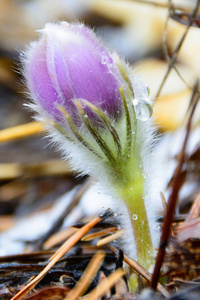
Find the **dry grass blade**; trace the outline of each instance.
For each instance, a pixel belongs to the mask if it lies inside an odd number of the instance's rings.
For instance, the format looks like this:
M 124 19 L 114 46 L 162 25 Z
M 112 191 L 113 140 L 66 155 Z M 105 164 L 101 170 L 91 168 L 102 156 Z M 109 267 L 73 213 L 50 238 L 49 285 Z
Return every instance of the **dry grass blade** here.
M 22 171 L 19 163 L 1 163 L 0 166 L 0 179 L 1 181 L 6 180 L 10 180 L 15 179 L 22 176 Z
M 104 279 L 104 285 L 105 283 L 105 282 L 109 281 L 108 280 L 105 274 L 103 273 L 105 272 L 100 272 L 99 279 L 98 280 L 98 284 L 100 284 Z M 108 299 L 109 298 L 111 298 L 111 290 L 110 289 L 105 293 L 104 297 Z
M 138 273 L 145 279 L 149 282 L 151 282 L 151 274 L 144 268 L 138 263 L 134 260 L 132 259 L 128 256 L 124 254 L 124 261 L 132 268 Z M 168 291 L 159 283 L 157 287 L 157 289 L 160 293 L 166 297 L 170 296 L 169 295 Z M 108 246 L 115 254 L 117 251 L 117 249 L 109 245 Z
M 68 238 L 78 230 L 77 228 L 70 227 L 68 228 L 63 230 L 50 236 L 46 241 L 46 242 L 43 243 L 43 247 L 41 247 L 45 250 L 48 250 L 54 247 Z
M 6 180 L 15 179 L 21 177 L 35 178 L 43 176 L 54 176 L 67 175 L 72 173 L 71 169 L 68 165 L 63 163 L 60 159 L 55 159 L 53 160 L 45 161 L 37 163 L 28 164 L 12 163 L 1 163 L 0 166 L 0 180 Z
M 44 127 L 41 123 L 37 122 L 31 122 L 25 124 L 1 130 L 0 133 L 0 142 L 6 142 L 19 139 L 24 138 L 37 134 L 42 130 L 44 129 Z
M 111 242 L 123 236 L 125 231 L 126 230 L 122 230 L 118 231 L 115 233 L 107 237 L 102 239 L 97 242 L 97 246 L 102 246 Z
M 83 295 L 91 283 L 95 275 L 98 271 L 104 259 L 105 255 L 106 254 L 102 251 L 100 251 L 96 253 L 90 261 L 80 280 L 79 281 L 72 291 L 66 296 L 64 300 L 74 300 Z
M 85 225 L 81 228 L 71 237 L 62 245 L 50 259 L 50 261 L 52 261 L 59 257 L 58 259 L 63 256 L 66 252 L 67 251 L 77 242 L 92 228 L 98 223 L 102 220 L 101 219 L 100 217 L 97 217 Z
M 20 291 L 10 300 L 19 300 L 25 297 L 29 291 L 31 291 L 42 279 L 55 264 L 63 255 L 81 239 L 83 235 L 84 235 L 92 228 L 103 219 L 100 217 L 96 217 L 91 221 L 81 228 L 71 237 L 62 245 L 50 259 L 50 263 L 43 269 L 43 271 L 30 282 Z
M 94 300 L 99 298 L 103 296 L 112 286 L 118 282 L 120 278 L 124 275 L 124 271 L 121 269 L 119 269 L 117 270 L 106 278 L 101 281 L 95 289 L 93 289 L 93 291 L 85 297 L 84 296 L 84 300 Z
M 109 234 L 118 230 L 117 227 L 112 227 L 110 228 L 96 232 L 83 237 L 82 240 L 83 241 L 90 241 L 101 237 Z

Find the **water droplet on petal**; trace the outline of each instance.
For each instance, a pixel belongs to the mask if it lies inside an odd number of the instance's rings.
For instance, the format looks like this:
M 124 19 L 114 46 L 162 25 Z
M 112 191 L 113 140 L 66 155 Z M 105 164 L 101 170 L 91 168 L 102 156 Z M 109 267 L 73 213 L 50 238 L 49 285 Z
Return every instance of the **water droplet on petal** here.
M 84 115 L 84 118 L 87 119 L 88 119 L 88 115 Z
M 137 220 L 138 218 L 139 217 L 135 214 L 133 214 L 132 218 L 133 220 Z
M 140 99 L 142 100 L 135 99 L 134 98 L 133 103 L 135 109 L 136 117 L 142 121 L 147 121 L 152 116 L 153 110 L 151 105 L 148 101 L 144 100 Z

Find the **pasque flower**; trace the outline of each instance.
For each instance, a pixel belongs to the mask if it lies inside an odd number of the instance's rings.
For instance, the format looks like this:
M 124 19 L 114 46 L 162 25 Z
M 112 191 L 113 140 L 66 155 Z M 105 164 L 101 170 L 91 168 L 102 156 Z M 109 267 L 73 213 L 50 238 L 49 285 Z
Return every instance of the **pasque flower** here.
M 155 220 L 157 216 L 157 206 L 153 200 L 157 198 L 152 193 L 152 172 L 153 166 L 150 153 L 153 137 L 152 123 L 151 119 L 152 109 L 149 103 L 149 96 L 148 89 L 134 75 L 130 67 L 115 54 L 105 49 L 91 30 L 81 24 L 69 24 L 64 22 L 56 24 L 47 24 L 41 32 L 40 39 L 31 45 L 24 54 L 23 65 L 23 72 L 30 97 L 33 99 L 32 108 L 37 111 L 37 118 L 46 124 L 48 131 L 54 142 L 58 143 L 64 154 L 70 161 L 73 168 L 85 174 L 94 175 L 107 194 L 111 195 L 113 199 L 113 209 L 118 213 L 123 211 L 121 218 L 122 223 L 126 228 L 131 227 L 130 234 L 126 234 L 128 242 L 125 246 L 129 248 L 128 252 L 144 266 L 148 268 L 152 265 L 157 238 Z
M 41 32 L 42 34 L 39 41 L 31 44 L 26 58 L 27 62 L 24 69 L 25 75 L 30 92 L 37 104 L 41 106 L 50 117 L 58 117 L 58 111 L 57 104 L 61 104 L 69 112 L 76 116 L 74 102 L 75 99 L 85 99 L 91 103 L 105 111 L 112 117 L 117 117 L 117 113 L 121 111 L 122 103 L 119 89 L 125 82 L 111 56 L 102 46 L 91 30 L 80 24 L 69 24 L 64 22 L 59 24 L 47 24 Z

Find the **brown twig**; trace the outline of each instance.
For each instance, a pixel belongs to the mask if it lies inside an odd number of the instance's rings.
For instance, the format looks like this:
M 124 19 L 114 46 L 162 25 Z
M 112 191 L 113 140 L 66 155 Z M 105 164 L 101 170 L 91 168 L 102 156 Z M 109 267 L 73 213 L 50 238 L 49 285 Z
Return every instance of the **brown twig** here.
M 192 99 L 193 106 L 192 106 L 188 121 L 186 130 L 186 134 L 183 145 L 182 150 L 179 156 L 179 160 L 178 165 L 175 171 L 174 180 L 174 182 L 171 194 L 169 198 L 167 211 L 166 214 L 164 221 L 163 229 L 161 237 L 159 249 L 154 270 L 152 277 L 151 284 L 151 288 L 156 289 L 158 282 L 163 261 L 164 261 L 165 251 L 167 245 L 171 230 L 171 226 L 177 201 L 180 188 L 182 184 L 183 183 L 180 183 L 179 177 L 181 173 L 183 164 L 185 159 L 185 151 L 189 136 L 191 127 L 192 119 L 195 110 L 199 99 L 199 94 L 197 94 L 198 86 L 198 82 L 197 82 L 194 88 L 191 99 Z
M 192 24 L 194 18 L 198 10 L 200 2 L 200 0 L 197 0 L 196 4 L 188 21 L 187 26 L 183 35 L 181 39 L 177 45 L 174 51 L 173 50 L 173 54 L 169 63 L 167 71 L 164 77 L 157 93 L 155 97 L 157 99 L 159 96 L 167 78 L 171 70 L 174 66 L 176 60 L 182 45 L 185 39 Z
M 170 61 L 170 57 L 167 45 L 167 41 L 168 25 L 170 18 L 172 18 L 172 14 L 173 15 L 175 14 L 175 10 L 172 3 L 171 4 L 171 0 L 168 0 L 169 3 L 168 8 L 168 14 L 165 22 L 163 38 L 162 45 L 163 43 L 163 50 L 165 58 L 168 62 Z M 173 68 L 179 77 L 183 82 L 186 86 L 187 88 L 192 89 L 192 88 L 189 84 L 183 77 L 177 68 L 177 67 L 174 63 Z

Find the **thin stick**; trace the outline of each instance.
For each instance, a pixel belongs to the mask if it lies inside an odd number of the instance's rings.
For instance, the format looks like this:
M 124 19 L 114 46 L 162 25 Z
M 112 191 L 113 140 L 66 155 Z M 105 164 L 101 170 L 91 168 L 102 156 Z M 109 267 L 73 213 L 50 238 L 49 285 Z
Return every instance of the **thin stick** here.
M 10 300 L 19 300 L 25 297 L 27 294 L 29 292 L 41 281 L 48 272 L 62 256 L 78 242 L 87 232 L 102 220 L 102 218 L 100 217 L 96 217 L 90 222 L 81 228 L 63 244 L 50 259 L 50 263 L 43 269 L 43 271 L 32 280 Z
M 177 167 L 175 171 L 174 182 L 171 194 L 169 198 L 168 205 L 168 207 L 164 221 L 162 234 L 161 237 L 159 249 L 153 274 L 151 284 L 151 288 L 156 289 L 159 279 L 161 267 L 164 260 L 166 245 L 167 247 L 169 237 L 171 232 L 171 225 L 173 221 L 174 213 L 177 201 L 180 188 L 180 186 L 183 184 L 179 182 L 179 177 L 181 173 L 185 157 L 185 151 L 189 136 L 191 128 L 192 118 L 198 102 L 199 98 L 199 94 L 197 94 L 198 86 L 198 82 L 197 82 L 194 88 L 191 99 L 192 99 L 193 106 L 191 109 L 191 113 L 190 113 L 187 125 L 185 138 L 181 153 L 180 153 L 178 166 Z
M 165 26 L 163 37 L 163 50 L 165 58 L 169 63 L 170 59 L 169 53 L 168 49 L 167 44 L 167 39 L 168 25 L 170 17 L 172 17 L 171 11 L 174 15 L 174 8 L 172 2 L 171 4 L 171 0 L 167 0 L 169 1 L 168 10 L 168 15 L 165 24 L 164 28 Z M 175 63 L 173 67 L 179 77 L 187 87 L 187 88 L 192 89 L 192 88 L 188 83 L 183 77 L 180 72 L 177 68 L 177 65 L 176 67 Z
M 169 63 L 167 71 L 165 75 L 157 93 L 155 97 L 157 99 L 159 96 L 167 78 L 172 68 L 173 67 L 176 60 L 179 52 L 184 41 L 187 35 L 191 25 L 192 25 L 193 19 L 195 16 L 198 10 L 199 5 L 200 1 L 200 0 L 197 0 L 196 4 L 192 13 L 188 21 L 188 23 L 185 31 L 181 39 L 176 47 L 174 51 L 171 59 Z

